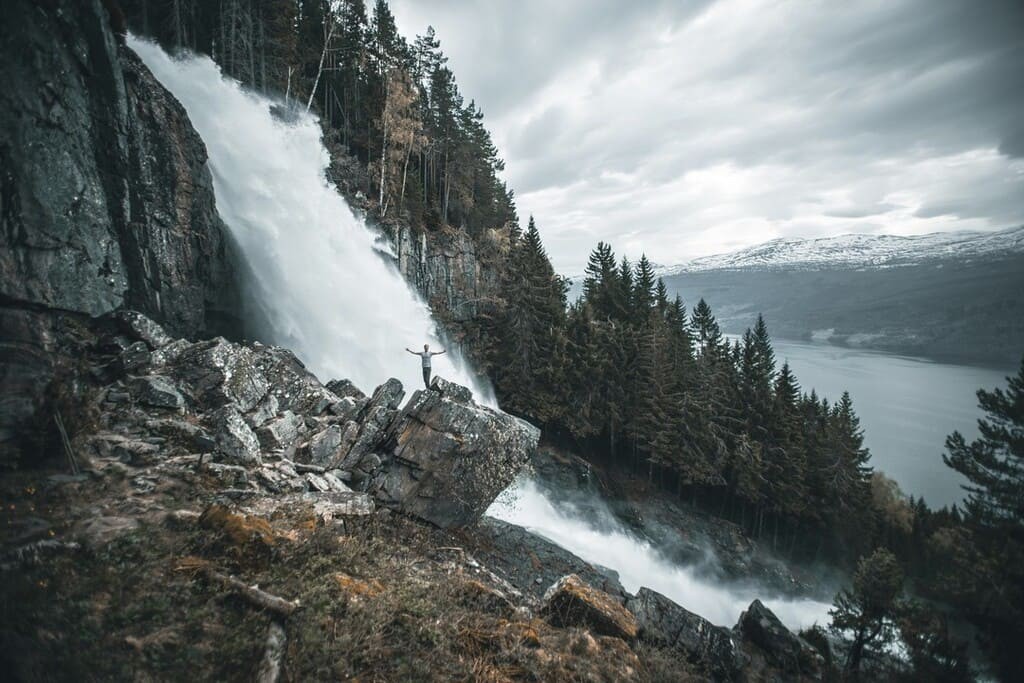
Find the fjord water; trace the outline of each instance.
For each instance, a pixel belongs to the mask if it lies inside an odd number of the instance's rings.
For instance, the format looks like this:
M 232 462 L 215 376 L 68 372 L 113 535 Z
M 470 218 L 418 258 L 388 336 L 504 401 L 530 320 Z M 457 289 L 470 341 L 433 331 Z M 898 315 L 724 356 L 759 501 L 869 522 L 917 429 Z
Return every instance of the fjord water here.
M 827 344 L 776 340 L 774 346 L 778 363 L 788 360 L 804 391 L 813 389 L 834 403 L 845 389 L 849 391 L 865 432 L 865 445 L 871 449 L 873 466 L 897 481 L 905 493 L 924 498 L 933 509 L 963 500 L 962 477 L 942 463 L 946 435 L 958 429 L 969 440 L 977 436 L 977 419 L 982 416 L 975 393 L 980 388 L 1006 387 L 1006 378 L 1015 371 L 950 364 L 868 350 L 849 349 Z
M 271 111 L 276 102 L 246 90 L 222 74 L 213 60 L 203 57 L 172 58 L 154 44 L 130 36 L 129 44 L 164 86 L 183 104 L 207 148 L 218 210 L 238 248 L 246 291 L 244 316 L 262 341 L 289 347 L 320 379 L 348 378 L 366 392 L 393 376 L 399 378 L 409 392 L 421 385 L 419 359 L 406 353 L 405 347 L 441 346 L 428 307 L 414 294 L 396 269 L 375 252 L 375 237 L 324 176 L 330 157 L 321 142 L 321 128 L 313 117 L 296 110 L 277 118 Z M 488 391 L 478 386 L 456 353 L 433 358 L 434 372 L 474 389 L 477 398 L 492 402 Z

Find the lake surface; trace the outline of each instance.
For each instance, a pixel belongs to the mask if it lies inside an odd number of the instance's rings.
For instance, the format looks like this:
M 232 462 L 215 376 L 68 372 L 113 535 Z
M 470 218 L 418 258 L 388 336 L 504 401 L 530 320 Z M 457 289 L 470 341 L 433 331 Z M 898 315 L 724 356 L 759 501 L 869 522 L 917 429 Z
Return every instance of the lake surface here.
M 814 389 L 834 403 L 845 389 L 849 391 L 865 433 L 865 444 L 872 451 L 872 465 L 897 481 L 905 493 L 921 496 L 934 508 L 962 501 L 961 476 L 943 464 L 942 456 L 946 436 L 958 429 L 969 441 L 977 435 L 976 420 L 982 416 L 974 393 L 980 388 L 1006 387 L 1005 377 L 1016 372 L 943 363 L 867 350 L 855 350 L 819 343 L 778 340 L 774 342 L 778 365 L 787 360 L 805 392 Z

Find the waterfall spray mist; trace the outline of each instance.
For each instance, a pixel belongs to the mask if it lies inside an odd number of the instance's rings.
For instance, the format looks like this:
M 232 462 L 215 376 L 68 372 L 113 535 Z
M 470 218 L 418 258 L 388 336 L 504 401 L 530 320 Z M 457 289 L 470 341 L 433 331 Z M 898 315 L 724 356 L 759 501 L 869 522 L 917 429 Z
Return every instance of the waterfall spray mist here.
M 153 43 L 129 36 L 129 44 L 159 80 L 184 106 L 207 147 L 218 209 L 241 253 L 247 291 L 245 316 L 261 340 L 291 348 L 322 380 L 347 377 L 367 392 L 390 377 L 398 377 L 410 392 L 421 383 L 419 360 L 405 352 L 406 346 L 418 351 L 427 342 L 435 349 L 443 346 L 428 308 L 410 289 L 396 268 L 375 252 L 375 236 L 355 214 L 324 175 L 330 158 L 321 141 L 321 129 L 314 116 L 291 111 L 287 123 L 272 114 L 275 101 L 248 91 L 224 74 L 210 58 L 196 56 L 173 58 Z M 489 388 L 479 385 L 457 352 L 433 358 L 435 373 L 472 388 L 477 399 L 494 405 Z
M 526 528 L 566 549 L 587 561 L 615 570 L 624 588 L 635 593 L 642 585 L 663 594 L 682 606 L 716 624 L 731 627 L 755 598 L 760 598 L 789 627 L 795 629 L 828 623 L 829 604 L 809 599 L 764 599 L 763 592 L 752 586 L 744 587 L 719 584 L 701 576 L 694 568 L 681 566 L 668 560 L 645 540 L 640 540 L 625 530 L 610 511 L 597 500 L 587 504 L 590 521 L 568 504 L 554 504 L 531 480 L 522 480 L 498 499 L 488 511 L 489 515 Z M 593 519 L 595 512 L 601 519 Z

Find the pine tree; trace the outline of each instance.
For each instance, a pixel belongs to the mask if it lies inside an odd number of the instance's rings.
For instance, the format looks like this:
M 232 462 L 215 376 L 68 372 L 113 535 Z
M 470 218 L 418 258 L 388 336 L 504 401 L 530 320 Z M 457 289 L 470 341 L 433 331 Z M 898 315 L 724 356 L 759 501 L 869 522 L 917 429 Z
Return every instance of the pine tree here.
M 839 634 L 852 633 L 852 642 L 846 659 L 846 670 L 856 676 L 859 672 L 861 663 L 866 650 L 881 649 L 893 641 L 896 633 L 894 619 L 897 612 L 897 599 L 902 589 L 903 573 L 895 556 L 886 549 L 877 549 L 870 555 L 861 559 L 854 577 L 852 589 L 843 589 L 836 597 L 834 607 L 829 613 L 832 618 L 830 629 Z
M 585 271 L 585 277 L 583 285 L 584 299 L 595 317 L 606 320 L 611 318 L 615 315 L 616 305 L 616 294 L 619 287 L 615 257 L 610 245 L 600 241 L 590 255 Z
M 501 331 L 502 344 L 499 361 L 496 366 L 496 381 L 504 407 L 514 413 L 530 417 L 545 425 L 562 412 L 557 399 L 563 391 L 560 385 L 565 325 L 565 283 L 555 273 L 549 261 L 534 220 L 531 215 L 526 233 L 516 247 L 510 271 L 514 280 L 508 284 L 508 303 Z
M 969 444 L 958 431 L 947 437 L 944 462 L 968 479 L 964 539 L 952 547 L 954 572 L 949 581 L 969 618 L 980 630 L 989 655 L 1005 680 L 1020 680 L 1024 675 L 1024 663 L 1014 648 L 1024 640 L 1024 363 L 1023 359 L 1017 375 L 1007 378 L 1007 389 L 979 390 L 976 397 L 986 416 L 978 421 L 980 436 Z

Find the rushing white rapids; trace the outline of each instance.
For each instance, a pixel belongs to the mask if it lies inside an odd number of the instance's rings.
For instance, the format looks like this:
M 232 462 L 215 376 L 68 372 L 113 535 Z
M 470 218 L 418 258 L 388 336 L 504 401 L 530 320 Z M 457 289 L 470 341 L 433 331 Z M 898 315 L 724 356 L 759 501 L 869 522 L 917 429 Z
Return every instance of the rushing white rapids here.
M 223 75 L 211 59 L 195 56 L 174 59 L 153 43 L 130 36 L 129 45 L 182 104 L 207 147 L 218 209 L 246 263 L 246 319 L 255 324 L 263 341 L 289 347 L 323 380 L 347 377 L 367 392 L 391 376 L 399 378 L 409 392 L 422 383 L 419 360 L 403 349 L 419 350 L 425 342 L 435 349 L 442 347 L 427 306 L 412 292 L 398 271 L 375 252 L 373 235 L 324 176 L 330 157 L 321 142 L 321 129 L 313 116 L 296 113 L 288 124 L 271 115 L 272 100 L 244 90 L 237 82 Z M 435 373 L 472 388 L 478 400 L 494 404 L 490 391 L 478 385 L 456 352 L 433 358 Z
M 522 480 L 499 498 L 488 511 L 489 515 L 526 528 L 568 550 L 585 560 L 617 571 L 623 588 L 634 593 L 644 586 L 663 594 L 682 606 L 716 624 L 731 627 L 736 623 L 740 614 L 758 597 L 792 630 L 828 623 L 828 604 L 808 599 L 765 599 L 754 586 L 742 588 L 715 584 L 699 576 L 694 569 L 669 562 L 650 544 L 633 536 L 615 521 L 610 511 L 603 510 L 601 527 L 589 524 L 566 505 L 555 505 L 529 480 Z

